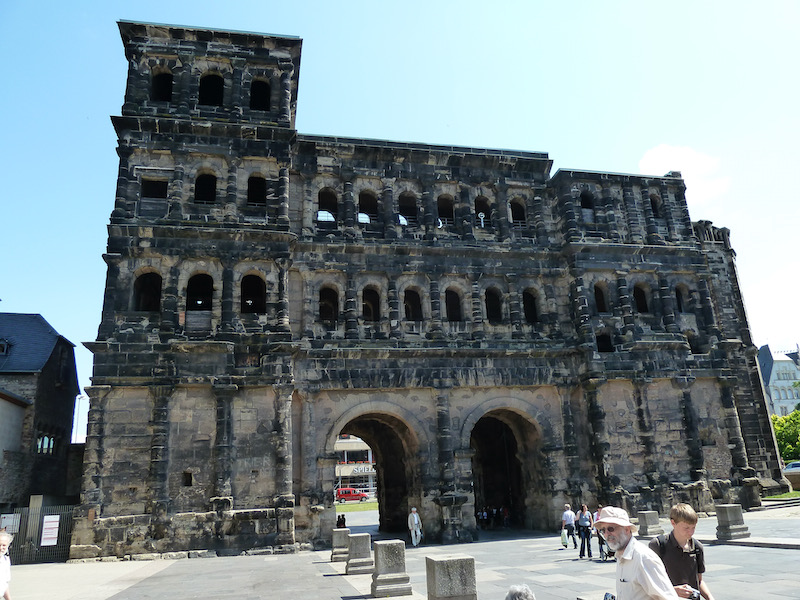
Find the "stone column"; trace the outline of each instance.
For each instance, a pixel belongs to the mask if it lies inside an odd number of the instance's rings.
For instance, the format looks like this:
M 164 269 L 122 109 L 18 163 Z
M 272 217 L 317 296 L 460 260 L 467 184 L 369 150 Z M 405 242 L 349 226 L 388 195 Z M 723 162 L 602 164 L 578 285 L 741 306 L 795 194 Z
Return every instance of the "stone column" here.
M 425 239 L 432 240 L 436 237 L 436 233 L 438 217 L 438 208 L 434 197 L 434 193 L 432 188 L 432 184 L 428 182 L 423 183 L 424 188 L 420 203 L 424 211 Z
M 510 238 L 508 216 L 508 186 L 504 181 L 495 185 L 496 189 L 495 215 L 493 218 L 497 226 L 498 237 L 500 241 L 508 241 Z
M 281 230 L 288 231 L 290 227 L 289 210 L 289 170 L 286 166 L 279 168 L 279 180 L 277 216 L 277 225 Z
M 228 332 L 234 331 L 234 281 L 234 271 L 229 261 L 225 260 L 223 262 L 221 305 L 221 331 Z
M 607 181 L 602 182 L 602 198 L 604 206 L 606 229 L 606 235 L 613 241 L 618 242 L 621 240 L 614 203 L 614 198 L 612 193 L 611 184 Z
M 634 336 L 635 328 L 635 319 L 633 314 L 629 290 L 625 273 L 617 271 L 617 290 L 619 301 L 619 308 L 623 321 L 623 336 L 626 341 L 632 341 Z
M 462 239 L 469 240 L 474 240 L 474 209 L 470 200 L 470 188 L 467 186 L 462 186 L 460 190 L 460 199 L 458 203 L 454 208 L 455 214 L 454 216 L 459 227 Z
M 100 506 L 102 502 L 102 468 L 104 452 L 105 426 L 105 414 L 107 406 L 107 396 L 111 390 L 111 386 L 89 386 L 84 389 L 90 400 L 87 422 L 87 431 L 84 451 L 81 500 L 82 504 L 88 510 L 94 510 L 94 514 L 90 516 L 90 521 L 100 515 Z
M 743 477 L 750 477 L 754 475 L 754 471 L 749 465 L 744 439 L 742 433 L 741 425 L 733 393 L 733 388 L 737 382 L 736 377 L 722 377 L 718 379 L 720 386 L 720 393 L 724 416 L 724 425 L 728 438 L 728 446 L 732 457 L 733 484 L 737 485 Z
M 580 276 L 575 276 L 572 285 L 572 290 L 574 313 L 576 316 L 575 325 L 580 345 L 586 348 L 596 348 L 596 343 L 594 338 L 588 299 L 583 278 Z
M 168 272 L 162 283 L 163 288 L 162 295 L 162 316 L 160 324 L 160 333 L 163 341 L 167 341 L 177 331 L 181 330 L 178 317 L 178 309 L 179 285 L 180 269 L 176 264 L 170 267 Z
M 679 214 L 678 222 L 680 226 L 681 233 L 680 237 L 688 241 L 698 242 L 697 238 L 695 235 L 685 196 L 686 187 L 681 180 L 675 193 L 676 207 Z
M 243 68 L 247 62 L 241 58 L 235 58 L 231 60 L 232 71 L 231 80 L 231 105 L 234 118 L 241 118 L 243 113 L 242 83 L 243 75 Z
M 442 329 L 441 295 L 438 280 L 434 279 L 439 275 L 435 273 L 430 276 L 429 289 L 431 305 L 431 322 L 428 331 L 428 337 L 434 339 L 442 337 Z
M 485 335 L 485 328 L 483 319 L 482 302 L 479 286 L 477 281 L 473 281 L 471 287 L 471 302 L 472 338 L 478 340 L 484 339 Z
M 412 588 L 410 584 L 410 578 L 406 571 L 405 560 L 405 543 L 399 540 L 374 541 L 374 571 L 372 575 L 371 593 L 373 597 L 392 597 L 412 594 Z
M 384 229 L 384 237 L 387 239 L 397 239 L 398 235 L 397 228 L 398 224 L 394 202 L 394 197 L 392 183 L 388 181 L 385 182 L 382 194 L 382 202 Z
M 190 111 L 190 106 L 197 102 L 197 85 L 190 66 L 194 64 L 195 56 L 189 53 L 181 52 L 178 55 L 177 64 L 182 65 L 175 73 L 177 77 L 173 86 L 173 97 L 177 94 L 177 112 L 182 115 L 188 115 Z M 192 103 L 192 92 L 195 94 L 194 101 Z
M 567 241 L 577 241 L 580 237 L 580 232 L 578 228 L 575 203 L 579 195 L 579 191 L 577 187 L 572 187 L 570 190 L 562 189 L 559 195 L 562 213 L 564 218 L 564 234 Z
M 291 70 L 286 70 L 281 73 L 280 79 L 281 87 L 279 113 L 281 119 L 285 120 L 286 124 L 290 124 L 292 119 L 291 108 Z
M 670 333 L 679 333 L 679 329 L 677 324 L 674 310 L 673 293 L 666 278 L 659 276 L 659 292 L 661 304 L 662 319 L 666 331 Z
M 636 200 L 632 185 L 629 182 L 623 185 L 623 197 L 626 209 L 626 213 L 628 218 L 628 222 L 630 242 L 636 244 L 644 243 L 644 233 L 640 218 L 640 211 L 636 204 Z
M 115 319 L 115 315 L 117 311 L 117 300 L 116 291 L 118 288 L 118 282 L 120 274 L 120 265 L 122 258 L 120 254 L 115 253 L 107 254 L 103 254 L 103 258 L 107 265 L 107 270 L 104 293 L 104 300 L 101 319 L 101 323 L 98 332 L 98 340 L 105 340 L 113 336 L 116 326 Z
M 512 327 L 512 339 L 520 339 L 524 337 L 522 321 L 522 309 L 520 301 L 520 295 L 517 288 L 515 275 L 510 275 L 508 283 L 508 295 L 509 301 L 510 319 Z
M 173 158 L 176 162 L 172 177 L 169 183 L 168 192 L 168 200 L 169 204 L 168 213 L 168 219 L 181 221 L 183 212 L 182 207 L 184 182 L 185 180 L 185 168 L 184 164 L 188 163 L 187 157 L 186 153 L 181 153 L 173 152 Z
M 636 427 L 640 442 L 643 448 L 643 471 L 649 486 L 655 486 L 659 484 L 659 471 L 655 459 L 657 453 L 651 415 L 648 402 L 648 387 L 652 382 L 652 378 L 642 375 L 638 375 L 632 380 L 633 390 L 633 397 L 636 407 Z
M 400 302 L 398 294 L 396 282 L 392 273 L 387 273 L 390 278 L 388 282 L 388 301 L 389 313 L 390 337 L 396 339 L 404 337 L 400 322 L 401 317 L 400 310 Z
M 546 226 L 544 219 L 544 204 L 542 196 L 536 195 L 533 200 L 533 221 L 536 233 L 536 241 L 538 246 L 548 246 L 548 238 Z
M 345 339 L 359 339 L 359 329 L 356 285 L 352 274 L 348 273 L 347 278 L 345 297 Z
M 685 376 L 677 376 L 672 379 L 673 386 L 680 390 L 682 394 L 680 404 L 683 417 L 684 429 L 686 437 L 685 441 L 689 460 L 691 477 L 692 481 L 698 481 L 705 478 L 704 458 L 700 436 L 699 423 L 699 418 L 692 399 L 690 388 L 695 381 L 695 377 Z
M 344 212 L 343 219 L 345 230 L 348 234 L 353 235 L 355 234 L 355 216 L 356 211 L 353 187 L 353 183 L 350 181 L 345 181 L 343 186 L 344 190 L 342 196 L 342 204 Z
M 567 475 L 566 482 L 566 494 L 571 497 L 580 495 L 580 490 L 583 479 L 581 475 L 581 458 L 578 454 L 577 439 L 575 428 L 575 416 L 572 409 L 571 396 L 574 388 L 565 386 L 558 386 L 557 390 L 561 401 L 561 408 L 563 427 L 563 440 L 564 456 Z
M 292 261 L 288 258 L 281 258 L 274 260 L 278 269 L 278 309 L 276 329 L 282 333 L 290 333 L 290 317 L 289 313 L 290 309 L 288 276 Z
M 216 497 L 211 499 L 212 505 L 217 510 L 229 510 L 233 508 L 232 485 L 231 486 L 232 472 L 233 430 L 232 403 L 238 391 L 238 386 L 232 385 L 214 384 L 212 388 L 216 401 L 216 420 L 214 466 L 215 474 L 215 481 L 214 492 Z
M 151 495 L 148 510 L 156 519 L 163 519 L 168 513 L 170 501 L 168 481 L 169 469 L 170 439 L 170 413 L 169 402 L 174 389 L 172 385 L 161 385 L 155 384 L 149 386 L 149 391 L 153 401 L 151 417 L 152 430 L 151 445 L 151 454 L 148 481 Z
M 660 194 L 664 210 L 664 214 L 668 231 L 668 240 L 671 242 L 675 242 L 679 241 L 679 237 L 675 220 L 675 208 L 672 196 L 669 192 L 667 181 L 663 180 L 660 183 Z
M 275 436 L 276 468 L 275 481 L 276 485 L 277 545 L 295 544 L 294 518 L 295 497 L 293 493 L 292 421 L 292 394 L 294 389 L 293 385 L 286 384 L 273 386 L 275 397 L 275 421 L 276 425 Z
M 717 323 L 714 311 L 713 304 L 707 280 L 704 278 L 699 278 L 697 282 L 698 288 L 698 293 L 700 297 L 702 314 L 705 328 L 709 336 L 711 345 L 715 345 L 720 340 L 720 332 Z
M 238 209 L 237 205 L 238 193 L 238 172 L 241 161 L 240 159 L 230 159 L 226 185 L 226 189 L 224 197 L 223 216 L 224 221 L 228 223 L 238 222 Z
M 659 244 L 664 242 L 659 234 L 650 198 L 650 194 L 647 182 L 643 182 L 640 190 L 642 207 L 645 218 L 645 226 L 648 244 Z
M 588 411 L 588 418 L 591 434 L 591 445 L 594 463 L 596 468 L 597 496 L 602 498 L 613 490 L 609 479 L 610 465 L 608 454 L 610 443 L 605 420 L 606 414 L 598 398 L 600 388 L 607 380 L 599 378 L 592 378 L 582 382 L 585 393 L 586 403 Z

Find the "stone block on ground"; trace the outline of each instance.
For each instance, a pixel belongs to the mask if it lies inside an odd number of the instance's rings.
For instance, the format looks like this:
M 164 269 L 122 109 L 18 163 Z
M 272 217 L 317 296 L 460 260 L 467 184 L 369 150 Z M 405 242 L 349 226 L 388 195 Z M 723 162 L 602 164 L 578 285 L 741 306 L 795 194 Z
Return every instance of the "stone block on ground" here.
M 466 555 L 449 555 L 438 557 L 426 557 L 426 575 L 428 600 L 477 600 L 477 593 L 474 558 Z
M 744 523 L 742 506 L 739 504 L 720 504 L 716 506 L 716 512 L 718 523 L 716 530 L 718 540 L 730 540 L 750 537 L 749 529 Z
M 343 562 L 347 560 L 348 556 L 348 538 L 350 534 L 350 528 L 334 528 L 332 535 L 332 543 L 331 562 Z
M 651 538 L 663 534 L 664 530 L 660 523 L 658 511 L 639 511 L 637 515 L 639 528 L 638 532 L 638 536 L 644 538 Z
M 371 554 L 371 537 L 367 532 L 362 534 L 350 534 L 348 537 L 348 555 L 345 573 L 348 575 L 361 574 L 372 574 L 374 570 L 374 563 Z
M 405 560 L 405 542 L 398 540 L 385 540 L 374 542 L 374 571 L 372 577 L 371 592 L 373 597 L 391 597 L 413 594 L 409 576 L 406 571 Z

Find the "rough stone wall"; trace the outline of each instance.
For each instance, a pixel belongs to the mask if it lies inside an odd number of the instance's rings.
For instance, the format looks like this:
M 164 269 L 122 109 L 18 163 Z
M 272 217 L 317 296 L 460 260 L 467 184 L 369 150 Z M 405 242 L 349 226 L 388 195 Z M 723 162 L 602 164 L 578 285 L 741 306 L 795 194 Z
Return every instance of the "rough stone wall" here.
M 364 438 L 375 454 L 382 530 L 403 532 L 409 507 L 418 506 L 429 538 L 451 543 L 471 541 L 481 534 L 474 512 L 484 506 L 509 508 L 514 526 L 547 529 L 557 526 L 563 503 L 601 502 L 664 512 L 675 499 L 689 499 L 702 511 L 718 498 L 758 503 L 758 484 L 779 490 L 778 460 L 759 384 L 752 377 L 753 356 L 730 248 L 723 230 L 690 221 L 679 172 L 656 177 L 575 171 L 551 173 L 548 154 L 300 135 L 293 129 L 299 62 L 299 39 L 120 23 L 130 68 L 123 116 L 113 118 L 120 145 L 119 183 L 105 257 L 108 273 L 99 338 L 89 345 L 95 356 L 81 508 L 73 539 L 73 556 L 210 548 L 240 548 L 329 542 L 334 521 L 335 439 L 344 432 Z M 210 69 L 223 77 L 220 105 L 203 104 L 202 82 Z M 258 76 L 271 83 L 269 109 L 253 109 L 247 99 Z M 171 97 L 154 101 L 154 76 L 172 73 Z

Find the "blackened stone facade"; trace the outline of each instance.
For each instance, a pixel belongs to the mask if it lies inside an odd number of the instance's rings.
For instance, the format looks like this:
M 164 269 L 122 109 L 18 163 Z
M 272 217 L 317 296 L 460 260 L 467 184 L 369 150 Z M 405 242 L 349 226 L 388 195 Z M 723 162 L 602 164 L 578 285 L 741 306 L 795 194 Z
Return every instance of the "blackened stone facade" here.
M 123 115 L 115 118 L 120 160 L 116 203 L 110 220 L 104 309 L 96 343 L 88 344 L 95 355 L 82 503 L 73 539 L 73 557 L 208 548 L 224 551 L 263 546 L 290 549 L 298 542 L 328 543 L 334 523 L 335 441 L 341 432 L 360 436 L 374 449 L 382 529 L 401 532 L 410 506 L 418 506 L 430 538 L 446 542 L 471 541 L 478 533 L 474 511 L 483 506 L 508 507 L 514 526 L 554 528 L 564 502 L 598 501 L 663 512 L 678 498 L 703 510 L 717 500 L 758 504 L 761 489 L 785 490 L 726 230 L 689 219 L 680 172 L 658 177 L 552 169 L 548 154 L 303 135 L 294 130 L 301 42 L 295 38 L 124 22 L 120 26 L 129 68 Z

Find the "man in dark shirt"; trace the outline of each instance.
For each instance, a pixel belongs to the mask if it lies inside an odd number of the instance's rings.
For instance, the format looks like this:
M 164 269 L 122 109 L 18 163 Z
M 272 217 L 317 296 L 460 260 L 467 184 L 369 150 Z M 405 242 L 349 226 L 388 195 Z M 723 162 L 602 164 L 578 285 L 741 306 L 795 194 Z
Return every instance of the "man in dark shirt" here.
M 698 591 L 701 596 L 707 600 L 713 600 L 713 596 L 702 578 L 705 568 L 703 548 L 701 543 L 693 539 L 698 517 L 693 508 L 689 504 L 679 503 L 672 507 L 670 514 L 670 520 L 674 530 L 667 536 L 662 535 L 650 540 L 649 547 L 662 559 L 668 575 L 679 597 L 684 598 L 696 597 Z

